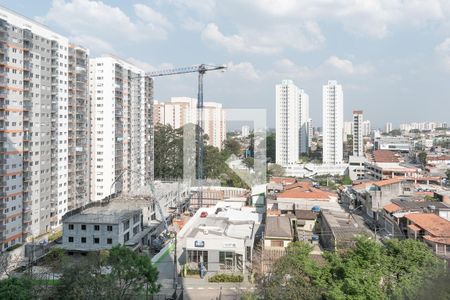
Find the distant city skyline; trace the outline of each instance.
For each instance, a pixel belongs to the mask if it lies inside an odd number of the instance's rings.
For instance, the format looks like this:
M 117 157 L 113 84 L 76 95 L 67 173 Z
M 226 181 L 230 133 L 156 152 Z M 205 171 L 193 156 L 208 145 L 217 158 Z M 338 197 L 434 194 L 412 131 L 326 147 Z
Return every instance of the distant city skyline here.
M 386 122 L 392 122 L 395 128 L 401 123 L 427 121 L 450 122 L 446 108 L 450 107 L 448 100 L 450 62 L 450 2 L 443 0 L 407 1 L 400 4 L 394 1 L 380 2 L 376 1 L 355 3 L 351 1 L 322 2 L 318 1 L 216 1 L 157 1 L 153 2 L 127 1 L 50 0 L 46 1 L 0 0 L 0 4 L 25 16 L 43 23 L 81 45 L 88 47 L 94 56 L 105 53 L 115 54 L 147 70 L 160 69 L 204 63 L 228 64 L 229 70 L 223 74 L 207 74 L 205 82 L 205 98 L 221 103 L 226 108 L 266 108 L 268 112 L 268 127 L 275 127 L 274 84 L 290 78 L 310 96 L 311 117 L 315 126 L 321 126 L 321 87 L 329 80 L 338 80 L 346 91 L 344 120 L 351 121 L 353 109 L 364 109 L 366 119 L 371 120 L 373 127 L 383 129 Z M 196 97 L 196 79 L 194 75 L 155 79 L 155 100 L 164 100 L 174 96 Z

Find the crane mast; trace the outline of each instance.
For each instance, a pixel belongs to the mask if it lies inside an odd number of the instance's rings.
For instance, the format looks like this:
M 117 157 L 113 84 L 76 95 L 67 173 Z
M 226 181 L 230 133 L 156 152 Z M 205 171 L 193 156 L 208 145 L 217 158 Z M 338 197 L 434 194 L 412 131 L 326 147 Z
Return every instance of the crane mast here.
M 204 117 L 203 112 L 204 105 L 203 98 L 203 78 L 205 73 L 209 71 L 223 70 L 227 69 L 225 65 L 216 66 L 212 65 L 200 64 L 202 65 L 187 67 L 183 67 L 174 69 L 162 70 L 149 72 L 145 75 L 149 77 L 155 77 L 166 76 L 190 73 L 198 73 L 198 85 L 197 108 L 196 144 L 196 178 L 198 181 L 199 188 L 198 193 L 198 197 L 199 207 L 202 207 L 203 201 L 203 181 L 204 177 L 203 162 L 204 158 L 203 135 L 203 121 Z

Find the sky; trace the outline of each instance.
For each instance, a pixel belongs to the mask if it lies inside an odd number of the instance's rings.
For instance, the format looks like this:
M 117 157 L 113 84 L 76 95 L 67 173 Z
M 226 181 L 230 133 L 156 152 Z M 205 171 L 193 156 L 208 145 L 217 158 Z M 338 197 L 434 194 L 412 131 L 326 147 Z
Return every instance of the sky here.
M 314 126 L 320 126 L 322 118 L 322 85 L 329 80 L 336 80 L 343 85 L 345 119 L 350 120 L 353 109 L 363 110 L 365 119 L 371 120 L 372 126 L 383 128 L 385 122 L 399 123 L 418 121 L 450 121 L 450 0 L 219 0 L 161 0 L 149 1 L 119 0 L 101 1 L 77 0 L 0 0 L 0 5 L 45 24 L 53 30 L 90 49 L 92 57 L 109 53 L 123 58 L 148 71 L 201 64 L 228 65 L 227 72 L 208 73 L 205 77 L 204 101 L 218 101 L 228 108 L 267 108 L 269 127 L 273 127 L 275 120 L 275 85 L 285 79 L 291 79 L 310 96 L 310 110 Z M 155 78 L 155 99 L 163 101 L 173 96 L 197 97 L 197 74 Z

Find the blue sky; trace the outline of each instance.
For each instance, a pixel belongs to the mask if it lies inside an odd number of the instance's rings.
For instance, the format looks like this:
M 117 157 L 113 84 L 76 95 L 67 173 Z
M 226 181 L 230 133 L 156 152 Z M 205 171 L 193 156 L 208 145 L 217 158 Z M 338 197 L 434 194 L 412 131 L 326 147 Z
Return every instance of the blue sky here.
M 150 70 L 205 63 L 226 64 L 230 67 L 226 73 L 208 74 L 205 80 L 205 100 L 222 102 L 226 108 L 264 108 L 268 109 L 269 127 L 274 125 L 274 85 L 283 79 L 291 79 L 310 95 L 311 116 L 315 125 L 321 124 L 321 86 L 330 79 L 336 79 L 343 85 L 346 120 L 350 120 L 352 109 L 363 109 L 366 118 L 380 128 L 387 120 L 395 124 L 411 121 L 450 121 L 450 0 L 257 0 L 165 0 L 147 1 L 29 0 L 0 0 L 0 4 L 21 14 L 44 23 L 56 31 L 89 48 L 93 56 L 110 52 Z M 187 75 L 170 78 L 157 78 L 155 84 L 155 100 L 165 100 L 171 96 L 196 96 L 196 75 Z

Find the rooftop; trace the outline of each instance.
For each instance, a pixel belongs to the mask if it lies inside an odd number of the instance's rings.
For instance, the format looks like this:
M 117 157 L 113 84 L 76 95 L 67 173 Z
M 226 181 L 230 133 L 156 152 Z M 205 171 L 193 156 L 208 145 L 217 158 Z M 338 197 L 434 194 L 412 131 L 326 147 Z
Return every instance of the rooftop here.
M 336 194 L 330 193 L 314 187 L 308 182 L 297 182 L 297 183 L 285 186 L 285 190 L 277 195 L 277 199 L 282 198 L 307 199 L 322 200 L 327 201 L 331 200 L 336 197 Z
M 450 236 L 450 222 L 443 218 L 435 214 L 431 213 L 416 213 L 410 214 L 404 216 L 413 223 L 429 233 L 434 237 L 438 237 L 449 238 Z
M 353 239 L 355 235 L 365 234 L 367 233 L 363 228 L 359 226 L 355 219 L 348 213 L 328 210 L 322 210 L 322 217 L 328 224 L 336 238 L 336 239 L 340 239 L 345 240 Z
M 268 238 L 279 238 L 292 239 L 293 237 L 291 224 L 290 219 L 288 216 L 269 216 L 266 218 L 265 233 L 265 237 Z
M 398 163 L 400 162 L 399 155 L 392 151 L 388 150 L 374 150 L 372 156 L 372 161 L 376 162 L 377 163 Z
M 304 220 L 314 220 L 317 218 L 317 214 L 314 212 L 310 210 L 295 210 L 295 215 L 297 219 Z

